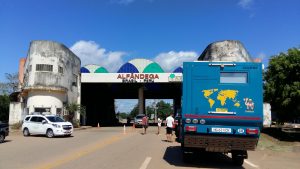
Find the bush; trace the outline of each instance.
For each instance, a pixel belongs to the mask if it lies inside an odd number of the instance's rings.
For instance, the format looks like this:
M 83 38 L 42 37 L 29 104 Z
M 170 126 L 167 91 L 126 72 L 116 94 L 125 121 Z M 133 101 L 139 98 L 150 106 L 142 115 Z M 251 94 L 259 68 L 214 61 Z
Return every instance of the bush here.
M 22 121 L 19 121 L 19 122 L 12 124 L 11 129 L 21 129 L 22 125 Z
M 79 128 L 80 126 L 80 121 L 78 120 L 73 120 L 73 122 L 72 123 L 74 128 Z

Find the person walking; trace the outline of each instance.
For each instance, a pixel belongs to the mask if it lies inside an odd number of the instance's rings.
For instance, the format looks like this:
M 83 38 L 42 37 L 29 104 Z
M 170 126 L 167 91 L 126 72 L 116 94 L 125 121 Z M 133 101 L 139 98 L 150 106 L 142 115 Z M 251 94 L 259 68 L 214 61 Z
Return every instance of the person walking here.
M 173 115 L 171 112 L 170 114 L 166 119 L 166 134 L 167 140 L 168 142 L 172 142 L 173 141 L 172 138 L 172 132 L 174 124 L 174 120 Z
M 160 135 L 160 131 L 162 120 L 159 118 L 157 119 L 158 123 L 158 130 L 157 134 Z
M 145 115 L 142 119 L 143 128 L 144 130 L 143 134 L 146 134 L 146 131 L 148 127 L 148 117 L 146 116 Z

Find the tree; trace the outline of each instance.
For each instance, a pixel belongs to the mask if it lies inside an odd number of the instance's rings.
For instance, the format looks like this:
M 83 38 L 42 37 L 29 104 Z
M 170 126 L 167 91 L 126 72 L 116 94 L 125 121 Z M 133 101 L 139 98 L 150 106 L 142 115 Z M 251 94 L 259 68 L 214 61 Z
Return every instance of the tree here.
M 129 117 L 132 118 L 136 117 L 137 114 L 138 116 L 139 111 L 138 104 L 136 104 L 129 114 Z
M 167 103 L 162 100 L 158 102 L 156 106 L 157 106 L 157 117 L 162 118 L 160 119 L 164 119 L 171 113 L 173 113 L 173 108 L 170 103 Z
M 9 96 L 5 95 L 0 95 L 0 121 L 6 121 L 4 122 L 8 121 L 9 115 Z
M 271 58 L 267 70 L 264 74 L 264 81 L 265 79 L 264 88 L 264 100 L 270 103 L 273 111 L 277 114 L 279 121 L 287 121 L 295 118 L 300 117 L 300 106 L 299 102 L 300 98 L 300 50 L 295 48 L 287 50 L 287 53 L 281 53 L 272 57 Z
M 18 77 L 18 73 L 12 73 L 14 74 L 7 73 L 5 74 L 7 82 L 1 82 L 0 85 L 0 94 L 6 94 L 8 95 L 12 93 L 13 92 L 17 91 L 18 87 L 18 82 L 19 84 Z
M 66 105 L 65 109 L 67 110 L 68 114 L 69 115 L 65 116 L 66 120 L 67 120 L 73 123 L 74 125 L 74 117 L 76 112 L 80 112 L 78 113 L 83 116 L 85 119 L 86 111 L 85 107 L 79 104 L 75 103 L 71 103 L 67 105 Z
M 8 121 L 9 115 L 9 105 L 10 101 L 9 99 L 9 95 L 18 89 L 18 73 L 11 74 L 7 73 L 5 74 L 7 82 L 2 83 L 1 81 L 0 84 L 0 121 Z

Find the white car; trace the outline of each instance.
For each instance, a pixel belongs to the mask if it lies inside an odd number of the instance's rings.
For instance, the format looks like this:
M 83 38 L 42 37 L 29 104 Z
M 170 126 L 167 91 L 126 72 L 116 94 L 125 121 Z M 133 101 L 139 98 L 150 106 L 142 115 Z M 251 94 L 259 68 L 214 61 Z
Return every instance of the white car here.
M 61 118 L 59 116 L 51 115 L 27 115 L 24 120 L 22 126 L 23 136 L 28 136 L 32 134 L 40 134 L 45 135 L 50 138 L 56 136 L 70 136 L 73 132 L 73 126 L 70 122 L 66 122 Z

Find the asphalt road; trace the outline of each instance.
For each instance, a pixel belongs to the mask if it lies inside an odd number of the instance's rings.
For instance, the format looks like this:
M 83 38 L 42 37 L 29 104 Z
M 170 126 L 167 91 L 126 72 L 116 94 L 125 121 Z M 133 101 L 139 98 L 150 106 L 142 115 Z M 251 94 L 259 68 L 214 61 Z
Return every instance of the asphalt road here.
M 141 134 L 142 129 L 133 129 L 130 127 L 126 127 L 126 133 L 124 133 L 123 127 L 110 127 L 102 128 L 93 128 L 84 130 L 76 131 L 72 137 L 47 138 L 43 136 L 36 136 L 24 137 L 19 133 L 11 133 L 6 142 L 0 145 L 0 169 L 16 169 L 20 168 L 37 169 L 47 168 L 72 169 L 147 169 L 200 168 L 263 168 L 294 169 L 299 168 L 300 164 L 299 155 L 299 151 L 288 151 L 291 149 L 272 149 L 268 148 L 269 142 L 262 139 L 263 144 L 258 147 L 257 151 L 249 152 L 249 159 L 247 159 L 242 167 L 236 167 L 232 165 L 230 156 L 216 153 L 205 153 L 194 156 L 194 162 L 189 164 L 183 163 L 181 159 L 180 144 L 175 142 L 171 143 L 165 141 L 165 135 L 156 135 L 156 128 L 150 127 L 146 135 Z

